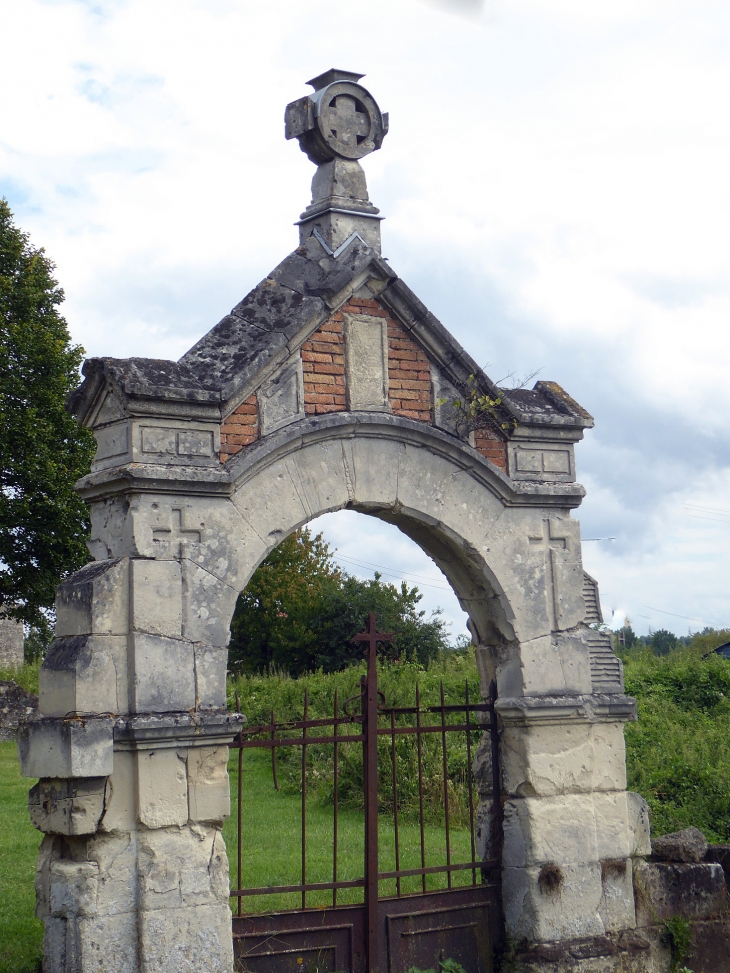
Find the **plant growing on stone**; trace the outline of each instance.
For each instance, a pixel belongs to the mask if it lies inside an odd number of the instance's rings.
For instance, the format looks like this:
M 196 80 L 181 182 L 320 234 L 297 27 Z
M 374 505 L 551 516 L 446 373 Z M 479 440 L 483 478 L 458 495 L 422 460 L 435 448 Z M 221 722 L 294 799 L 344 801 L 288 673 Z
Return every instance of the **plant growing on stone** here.
M 693 973 L 686 966 L 682 965 L 689 956 L 692 936 L 691 926 L 688 920 L 678 917 L 673 917 L 665 921 L 665 934 L 671 950 L 672 960 L 671 973 Z
M 504 414 L 499 410 L 502 403 L 502 397 L 498 389 L 496 395 L 490 395 L 482 389 L 475 374 L 471 374 L 461 396 L 453 399 L 442 397 L 436 400 L 436 406 L 449 405 L 453 411 L 458 430 L 463 435 L 491 421 L 498 425 L 501 429 L 507 430 L 517 425 L 515 420 L 505 421 Z

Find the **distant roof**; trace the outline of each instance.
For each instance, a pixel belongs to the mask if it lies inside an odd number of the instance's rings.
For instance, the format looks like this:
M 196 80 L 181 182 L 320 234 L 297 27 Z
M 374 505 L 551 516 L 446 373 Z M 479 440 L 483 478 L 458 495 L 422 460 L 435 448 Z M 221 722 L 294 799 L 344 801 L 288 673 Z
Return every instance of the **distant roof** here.
M 713 650 L 713 653 L 720 655 L 726 658 L 730 659 L 730 641 L 725 643 L 724 643 Z

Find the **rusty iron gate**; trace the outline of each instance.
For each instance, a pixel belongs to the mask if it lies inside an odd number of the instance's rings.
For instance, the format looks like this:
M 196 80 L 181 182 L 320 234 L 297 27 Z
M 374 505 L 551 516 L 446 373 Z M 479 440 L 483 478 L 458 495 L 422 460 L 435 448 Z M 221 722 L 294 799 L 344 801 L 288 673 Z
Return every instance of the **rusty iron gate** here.
M 231 890 L 236 973 L 405 973 L 412 967 L 440 972 L 439 964 L 451 958 L 469 973 L 493 973 L 493 952 L 500 936 L 499 861 L 476 858 L 474 782 L 472 778 L 473 734 L 488 733 L 491 746 L 492 834 L 490 848 L 500 848 L 498 741 L 495 708 L 496 686 L 492 684 L 489 700 L 470 702 L 467 682 L 463 703 L 446 705 L 442 684 L 440 706 L 422 706 L 417 684 L 413 707 L 389 707 L 377 686 L 376 645 L 394 636 L 377 632 L 377 616 L 370 614 L 366 631 L 352 640 L 367 644 L 367 676 L 363 676 L 360 695 L 340 706 L 335 693 L 332 717 L 310 720 L 305 692 L 303 720 L 277 723 L 272 712 L 270 723 L 243 728 L 231 746 L 238 754 L 238 841 L 233 876 L 236 887 Z M 274 785 L 278 790 L 276 750 L 301 747 L 301 882 L 241 888 L 244 847 L 255 836 L 247 835 L 242 810 L 243 751 L 253 748 L 270 749 Z M 307 881 L 307 748 L 327 744 L 333 747 L 333 829 L 331 881 Z M 364 829 L 362 874 L 358 878 L 340 879 L 338 869 L 339 773 L 342 746 L 361 743 L 363 754 Z M 421 867 L 401 869 L 396 751 L 398 738 L 408 734 L 416 737 Z M 422 742 L 425 734 L 436 734 L 440 740 L 444 810 L 443 862 L 427 865 Z M 449 738 L 460 733 L 466 736 L 468 815 L 471 839 L 469 861 L 453 860 L 447 760 Z M 394 870 L 379 871 L 378 737 L 390 737 Z M 301 908 L 267 912 L 247 910 L 256 897 L 295 893 Z M 339 891 L 361 888 L 361 902 L 338 903 Z M 447 888 L 428 890 L 426 876 L 442 874 Z M 311 907 L 312 893 L 331 893 L 331 904 Z M 382 895 L 379 887 L 386 879 L 395 881 L 395 895 Z M 403 889 L 404 881 L 415 877 L 420 888 L 415 892 Z M 456 884 L 456 873 L 471 873 L 469 885 Z M 351 711 L 359 701 L 359 712 Z

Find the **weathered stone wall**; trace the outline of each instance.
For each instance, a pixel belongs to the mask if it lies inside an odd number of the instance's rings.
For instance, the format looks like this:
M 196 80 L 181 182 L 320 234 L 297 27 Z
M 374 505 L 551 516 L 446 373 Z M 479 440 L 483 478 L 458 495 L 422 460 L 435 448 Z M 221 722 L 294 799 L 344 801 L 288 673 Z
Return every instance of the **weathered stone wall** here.
M 24 631 L 22 623 L 10 618 L 0 619 L 0 668 L 18 668 L 24 663 Z

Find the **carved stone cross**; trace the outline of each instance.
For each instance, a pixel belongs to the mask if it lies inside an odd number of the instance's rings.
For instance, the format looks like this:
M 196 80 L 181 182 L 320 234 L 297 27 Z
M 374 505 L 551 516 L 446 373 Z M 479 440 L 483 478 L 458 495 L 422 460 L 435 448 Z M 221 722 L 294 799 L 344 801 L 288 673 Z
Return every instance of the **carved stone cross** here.
M 365 138 L 370 132 L 370 119 L 366 113 L 358 111 L 355 98 L 348 95 L 343 94 L 336 97 L 330 105 L 322 111 L 324 123 L 336 140 L 348 146 L 358 145 L 358 136 Z
M 166 542 L 170 544 L 175 557 L 180 560 L 184 555 L 184 545 L 189 542 L 201 542 L 201 531 L 196 529 L 188 529 L 183 526 L 183 509 L 173 508 L 171 512 L 171 527 L 153 529 L 153 543 Z
M 529 536 L 530 547 L 543 549 L 546 556 L 546 567 L 548 594 L 548 601 L 551 611 L 551 630 L 557 630 L 558 626 L 560 599 L 559 601 L 558 579 L 555 564 L 555 551 L 566 550 L 568 545 L 568 535 L 555 533 L 553 529 L 553 523 L 551 519 L 544 519 L 542 523 L 542 532 L 540 536 Z

